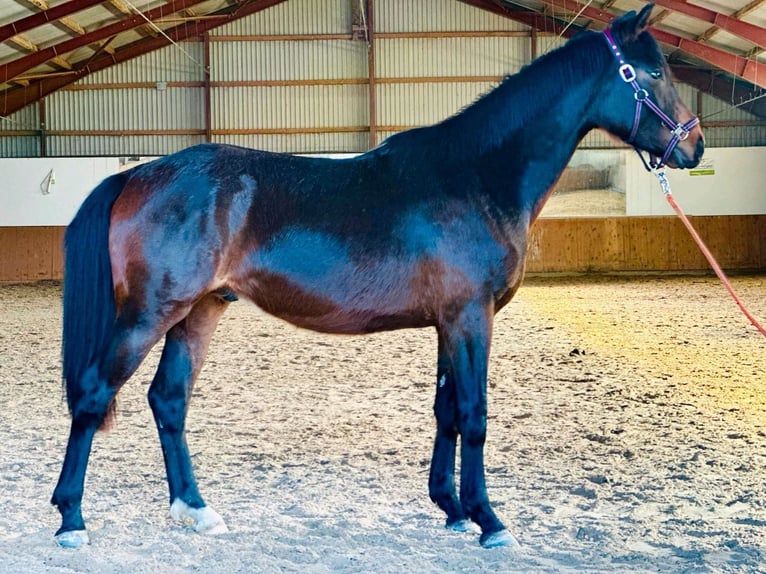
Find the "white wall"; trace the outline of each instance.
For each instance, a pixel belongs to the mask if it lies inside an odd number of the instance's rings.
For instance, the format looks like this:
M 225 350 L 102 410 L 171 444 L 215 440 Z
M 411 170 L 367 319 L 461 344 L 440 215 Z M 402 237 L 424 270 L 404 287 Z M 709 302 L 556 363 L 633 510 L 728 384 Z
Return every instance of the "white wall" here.
M 67 225 L 86 196 L 102 179 L 119 171 L 119 158 L 42 158 L 22 159 L 0 158 L 0 226 L 22 226 Z M 695 170 L 667 170 L 674 197 L 688 215 L 715 215 L 766 214 L 766 147 L 745 148 L 712 148 L 707 150 L 701 166 Z M 624 165 L 627 216 L 662 215 L 673 215 L 653 174 L 646 172 L 637 155 L 631 150 L 603 150 L 613 160 L 615 152 L 620 154 L 617 169 Z M 43 193 L 51 169 L 55 174 L 55 183 L 48 194 Z M 714 171 L 711 175 L 691 175 L 702 168 Z M 599 153 L 591 149 L 590 154 Z
M 766 214 L 766 147 L 749 147 L 745 148 L 710 148 L 706 150 L 701 164 L 694 170 L 666 169 L 674 197 L 687 215 L 723 215 Z M 646 171 L 635 152 L 626 150 L 626 211 L 628 216 L 659 215 L 674 215 L 663 194 L 656 177 Z M 713 171 L 708 175 L 702 174 Z
M 119 170 L 119 160 L 114 158 L 0 158 L 0 226 L 56 226 L 67 225 L 75 215 L 77 209 L 87 195 L 101 180 Z M 48 189 L 47 182 L 52 169 L 55 176 L 55 184 L 51 185 L 49 194 L 43 192 Z

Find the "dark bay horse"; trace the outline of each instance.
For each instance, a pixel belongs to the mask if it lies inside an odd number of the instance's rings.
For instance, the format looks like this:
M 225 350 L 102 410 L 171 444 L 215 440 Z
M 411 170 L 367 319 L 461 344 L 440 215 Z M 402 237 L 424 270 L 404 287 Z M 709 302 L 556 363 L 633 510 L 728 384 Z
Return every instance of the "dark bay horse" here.
M 231 301 L 242 298 L 297 326 L 323 332 L 356 334 L 403 328 L 433 327 L 438 334 L 435 412 L 436 432 L 429 481 L 430 498 L 446 513 L 448 527 L 464 531 L 475 522 L 480 528 L 482 546 L 510 545 L 514 541 L 492 509 L 486 492 L 483 457 L 487 412 L 487 368 L 494 314 L 510 301 L 522 281 L 528 231 L 581 138 L 594 127 L 604 129 L 673 168 L 696 166 L 705 147 L 697 120 L 680 101 L 661 51 L 646 29 L 651 5 L 615 20 L 607 33 L 585 32 L 524 68 L 461 112 L 436 125 L 396 134 L 371 151 L 351 159 L 335 160 L 291 156 L 224 145 L 199 145 L 105 179 L 86 199 L 67 231 L 64 295 L 63 370 L 72 423 L 63 466 L 52 500 L 63 516 L 57 539 L 62 546 L 77 547 L 89 541 L 80 509 L 87 464 L 95 431 L 110 422 L 116 394 L 160 338 L 166 338 L 159 366 L 148 393 L 165 460 L 173 517 L 192 520 L 198 532 L 222 532 L 227 528 L 219 515 L 203 501 L 194 478 L 184 430 L 189 398 L 217 322 Z M 456 492 L 455 467 L 458 436 L 461 450 L 460 487 Z

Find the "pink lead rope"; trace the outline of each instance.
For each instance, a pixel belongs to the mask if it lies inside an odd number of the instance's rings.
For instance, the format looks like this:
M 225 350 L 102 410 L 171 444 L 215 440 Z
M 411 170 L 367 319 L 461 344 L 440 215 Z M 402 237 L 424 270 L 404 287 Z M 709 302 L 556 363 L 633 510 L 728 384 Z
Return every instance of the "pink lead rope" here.
M 664 194 L 668 202 L 684 224 L 721 282 L 730 294 L 743 313 L 751 323 L 762 335 L 766 336 L 766 331 L 746 308 L 732 287 L 727 277 L 682 210 L 675 200 L 670 189 L 670 185 L 664 170 L 660 169 L 654 169 L 653 172 L 658 179 Z

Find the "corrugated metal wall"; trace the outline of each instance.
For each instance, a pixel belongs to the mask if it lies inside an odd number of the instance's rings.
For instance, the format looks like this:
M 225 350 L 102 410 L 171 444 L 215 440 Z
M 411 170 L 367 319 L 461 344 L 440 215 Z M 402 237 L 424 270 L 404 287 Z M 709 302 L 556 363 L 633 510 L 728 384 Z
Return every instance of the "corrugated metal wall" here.
M 351 39 L 351 13 L 349 0 L 328 0 L 320 3 L 310 0 L 292 0 L 245 19 L 239 20 L 212 31 L 210 44 L 213 141 L 286 152 L 329 152 L 360 151 L 367 148 L 369 123 L 367 49 L 366 42 Z
M 263 11 L 215 29 L 211 34 L 216 36 L 229 35 L 302 35 L 335 34 L 349 33 L 351 26 L 350 0 L 290 0 Z
M 22 109 L 6 118 L 0 118 L 0 157 L 36 157 L 41 154 L 40 143 L 41 145 L 40 134 L 39 106 L 33 104 Z
M 493 87 L 503 76 L 516 71 L 531 59 L 530 37 L 524 25 L 457 2 L 438 0 L 415 2 L 402 2 L 398 0 L 377 0 L 375 15 L 375 63 L 378 142 L 399 130 L 437 122 L 457 112 Z
M 205 47 L 202 41 L 185 42 L 179 47 L 169 47 L 94 74 L 45 99 L 45 138 L 41 137 L 39 106 L 31 106 L 0 123 L 0 156 L 13 157 L 48 155 L 163 155 L 205 140 L 207 127 L 212 141 L 286 152 L 360 152 L 370 147 L 371 109 L 376 143 L 402 129 L 436 122 L 456 112 L 496 85 L 503 76 L 516 71 L 537 55 L 561 45 L 564 40 L 545 32 L 537 32 L 535 46 L 527 26 L 453 0 L 375 0 L 374 27 L 374 103 L 370 101 L 367 41 L 354 36 L 351 0 L 291 0 L 211 31 L 209 39 L 211 124 L 206 127 L 205 110 L 206 79 L 203 69 Z M 766 131 L 754 116 L 684 85 L 679 86 L 683 99 L 704 119 L 708 146 L 766 146 Z M 621 144 L 602 132 L 594 131 L 586 137 L 581 148 L 612 148 Z
M 389 0 L 375 0 L 375 29 L 379 32 L 407 32 L 411 33 L 424 32 L 481 31 L 495 30 L 516 31 L 526 30 L 526 26 L 515 21 L 497 16 L 487 11 L 476 9 L 466 4 L 449 0 L 419 0 L 415 1 Z
M 700 109 L 696 111 L 702 119 L 705 129 L 706 144 L 712 147 L 733 147 L 766 146 L 766 128 L 762 125 L 753 125 L 755 116 L 709 95 L 703 93 L 699 95 L 700 103 Z M 697 100 L 697 91 L 688 86 L 681 85 L 678 92 L 689 101 L 693 102 Z
M 183 43 L 181 49 L 171 46 L 90 75 L 70 88 L 56 92 L 46 99 L 46 114 L 49 134 L 47 145 L 49 156 L 106 155 L 163 155 L 204 140 L 204 93 L 202 85 L 204 71 L 202 43 Z
M 312 36 L 313 40 L 271 40 L 275 37 L 271 29 L 259 30 L 259 40 L 235 40 L 228 29 L 220 29 L 219 36 L 226 35 L 228 41 L 215 41 L 215 36 L 211 37 L 211 90 L 213 141 L 286 152 L 307 151 L 316 152 L 365 150 L 367 138 L 368 115 L 367 44 L 347 39 L 321 39 L 322 34 Z M 326 29 L 330 24 L 318 22 L 318 29 Z

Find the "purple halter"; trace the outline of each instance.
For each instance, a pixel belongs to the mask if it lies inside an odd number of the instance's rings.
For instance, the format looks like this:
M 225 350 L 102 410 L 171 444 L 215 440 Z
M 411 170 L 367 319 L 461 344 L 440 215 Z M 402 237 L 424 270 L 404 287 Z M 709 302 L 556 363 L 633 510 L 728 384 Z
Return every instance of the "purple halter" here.
M 633 87 L 636 105 L 632 130 L 626 142 L 633 145 L 644 163 L 648 170 L 660 168 L 664 165 L 679 142 L 687 139 L 691 130 L 699 123 L 699 118 L 695 117 L 683 124 L 677 123 L 663 112 L 651 99 L 647 91 L 638 84 L 635 69 L 623 59 L 622 54 L 612 34 L 611 29 L 607 28 L 602 32 L 612 52 L 620 64 L 619 73 L 622 80 Z M 638 130 L 642 108 L 644 104 L 657 115 L 673 134 L 659 162 L 654 164 L 654 156 L 650 156 L 650 162 L 649 166 L 637 147 L 633 142 Z

